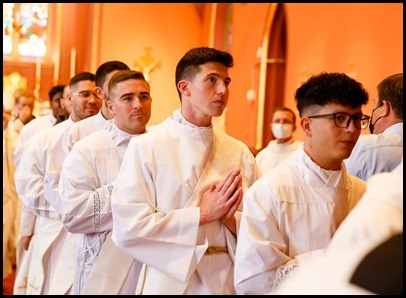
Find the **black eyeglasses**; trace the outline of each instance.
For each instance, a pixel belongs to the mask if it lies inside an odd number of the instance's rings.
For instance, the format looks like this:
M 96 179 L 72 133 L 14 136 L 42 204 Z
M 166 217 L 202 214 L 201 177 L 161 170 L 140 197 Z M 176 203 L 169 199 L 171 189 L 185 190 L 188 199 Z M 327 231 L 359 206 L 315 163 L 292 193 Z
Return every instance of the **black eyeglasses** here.
M 366 129 L 368 126 L 370 117 L 366 115 L 361 114 L 357 115 L 354 115 L 354 116 L 344 112 L 336 112 L 338 113 L 327 114 L 308 116 L 308 118 L 316 118 L 329 117 L 333 117 L 336 127 L 343 128 L 348 128 L 350 124 L 352 118 L 353 121 L 354 119 L 354 124 L 357 129 Z

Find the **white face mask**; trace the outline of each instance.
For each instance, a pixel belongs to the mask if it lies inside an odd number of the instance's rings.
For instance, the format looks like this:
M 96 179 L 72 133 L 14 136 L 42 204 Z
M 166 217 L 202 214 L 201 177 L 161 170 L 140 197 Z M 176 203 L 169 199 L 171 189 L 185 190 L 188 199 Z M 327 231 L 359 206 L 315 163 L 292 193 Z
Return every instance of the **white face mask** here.
M 291 124 L 273 123 L 272 126 L 272 132 L 275 138 L 280 139 L 284 139 L 288 138 L 292 136 L 293 125 Z

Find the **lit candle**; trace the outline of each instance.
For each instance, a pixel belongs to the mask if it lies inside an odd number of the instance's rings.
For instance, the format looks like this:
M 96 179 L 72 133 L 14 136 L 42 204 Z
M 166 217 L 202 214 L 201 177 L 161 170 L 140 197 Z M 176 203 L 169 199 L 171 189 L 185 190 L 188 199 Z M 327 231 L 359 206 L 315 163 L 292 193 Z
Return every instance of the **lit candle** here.
M 35 75 L 36 81 L 35 80 L 36 84 L 36 88 L 38 88 L 39 89 L 41 73 L 41 58 L 39 57 L 37 57 L 36 64 L 36 71 Z
M 76 49 L 74 48 L 71 49 L 70 67 L 70 78 L 72 78 L 75 74 L 76 55 Z
M 55 58 L 54 69 L 54 71 L 53 84 L 56 85 L 58 84 L 59 73 L 60 61 L 60 54 L 59 50 L 57 50 Z

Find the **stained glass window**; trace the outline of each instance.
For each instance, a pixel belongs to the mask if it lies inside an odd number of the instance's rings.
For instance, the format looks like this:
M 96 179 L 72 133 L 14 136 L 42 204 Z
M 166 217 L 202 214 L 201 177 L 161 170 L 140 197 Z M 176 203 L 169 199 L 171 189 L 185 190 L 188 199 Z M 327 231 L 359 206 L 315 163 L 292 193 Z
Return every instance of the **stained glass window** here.
M 48 35 L 47 31 L 48 23 L 48 3 L 3 3 L 3 55 L 8 55 L 17 54 L 17 56 L 28 57 L 45 57 L 47 50 L 47 45 Z
M 14 3 L 3 3 L 3 55 L 6 54 L 6 55 L 12 53 L 13 45 L 13 41 L 14 31 L 13 27 L 14 21 Z

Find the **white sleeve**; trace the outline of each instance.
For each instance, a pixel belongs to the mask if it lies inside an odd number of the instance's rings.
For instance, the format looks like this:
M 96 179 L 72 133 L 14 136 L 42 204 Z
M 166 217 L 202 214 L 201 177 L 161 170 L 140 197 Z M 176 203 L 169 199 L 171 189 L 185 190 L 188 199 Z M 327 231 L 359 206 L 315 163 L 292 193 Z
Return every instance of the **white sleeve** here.
M 81 150 L 80 146 L 74 146 L 65 160 L 63 164 L 58 187 L 58 193 L 60 200 L 61 212 L 65 228 L 72 233 L 89 233 L 107 231 L 111 230 L 113 225 L 112 221 L 111 206 L 111 195 L 113 187 L 111 183 L 107 185 L 100 185 L 101 177 L 99 177 L 95 166 L 96 162 L 94 157 L 86 150 Z

